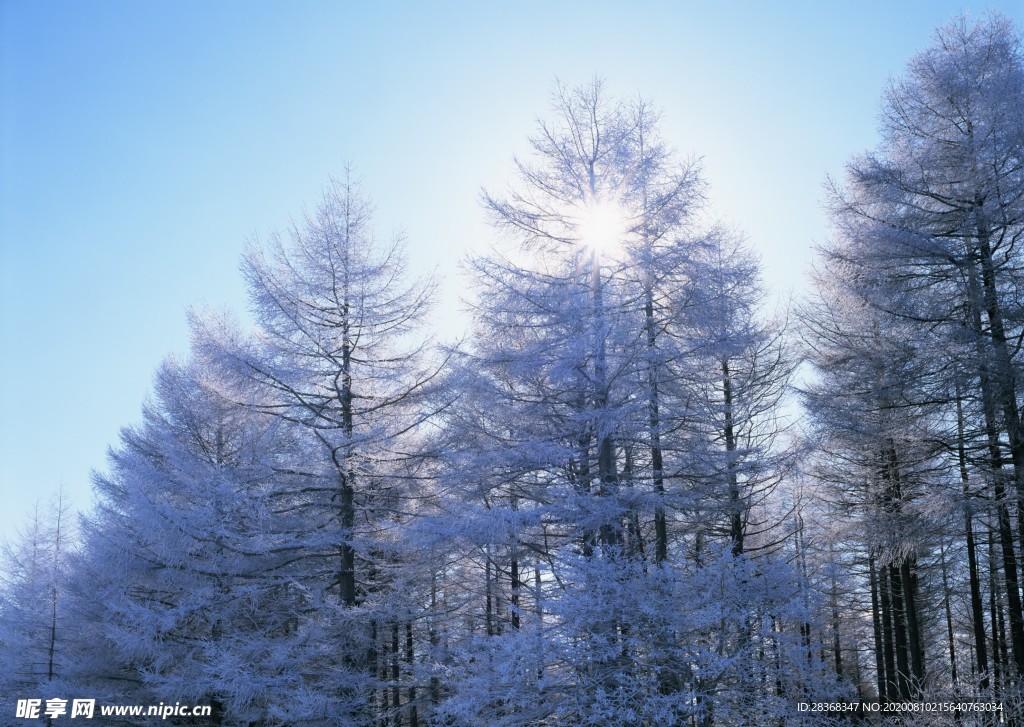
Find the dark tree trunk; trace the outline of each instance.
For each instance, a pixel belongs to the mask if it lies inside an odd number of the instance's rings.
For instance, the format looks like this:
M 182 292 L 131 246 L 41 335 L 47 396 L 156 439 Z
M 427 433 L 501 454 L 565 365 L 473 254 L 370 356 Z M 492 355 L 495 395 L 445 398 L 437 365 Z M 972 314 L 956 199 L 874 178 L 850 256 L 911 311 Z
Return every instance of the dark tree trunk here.
M 878 576 L 875 565 L 875 560 L 873 553 L 869 555 L 869 575 L 872 609 L 872 621 L 874 641 L 874 650 L 878 693 L 880 700 L 888 700 L 887 675 L 885 660 L 885 645 L 883 638 L 881 608 L 880 604 Z
M 832 564 L 830 582 L 831 587 L 830 591 L 833 645 L 833 652 L 835 672 L 838 680 L 843 681 L 843 669 L 840 630 L 840 619 L 838 597 L 838 586 L 835 572 L 836 564 L 834 558 L 834 549 L 831 543 L 829 549 L 832 560 Z
M 885 699 L 889 701 L 896 701 L 899 697 L 899 682 L 895 658 L 896 653 L 892 613 L 893 614 L 888 577 L 888 569 L 883 565 L 879 570 L 879 585 L 881 605 L 883 632 L 885 647 L 884 655 L 885 661 L 885 670 L 887 678 L 887 687 L 885 691 Z
M 985 635 L 983 606 L 975 540 L 973 529 L 973 509 L 971 503 L 967 465 L 962 398 L 958 385 L 956 398 L 958 443 L 958 460 L 964 500 L 965 528 L 969 573 L 972 621 L 975 646 L 975 655 L 977 672 L 980 676 L 979 685 L 983 692 L 989 689 L 989 670 Z
M 511 587 L 510 610 L 511 611 L 510 618 L 512 627 L 516 629 L 520 628 L 521 621 L 520 612 L 520 592 L 521 586 L 519 561 L 517 544 L 513 540 L 512 547 L 512 551 L 510 563 L 510 583 Z
M 943 592 L 943 601 L 947 630 L 947 634 L 952 683 L 953 683 L 955 693 L 959 688 L 954 630 L 950 599 L 950 590 L 944 542 L 940 541 L 940 564 Z
M 391 671 L 392 693 L 392 700 L 394 712 L 394 723 L 395 727 L 401 727 L 402 723 L 401 701 L 400 690 L 400 637 L 399 624 L 396 620 L 392 625 L 391 632 Z
M 648 364 L 648 418 L 653 485 L 656 496 L 655 515 L 655 562 L 660 564 L 666 559 L 668 538 L 667 531 L 667 521 L 664 500 L 665 495 L 663 455 L 661 441 L 661 431 L 658 368 L 654 360 L 656 353 L 656 340 L 652 289 L 648 285 L 645 291 L 645 329 L 650 360 Z
M 414 664 L 415 655 L 413 627 L 411 622 L 406 622 L 405 647 L 406 652 L 405 657 L 409 670 L 411 681 L 415 683 Z M 418 712 L 416 700 L 416 686 L 410 686 L 408 690 L 409 720 L 410 727 L 419 727 Z
M 901 570 L 896 564 L 890 564 L 887 569 L 889 578 L 890 590 L 890 598 L 892 606 L 897 673 L 900 698 L 906 700 L 913 697 L 913 690 L 910 678 L 910 664 L 903 580 L 901 576 Z
M 914 697 L 918 696 L 924 683 L 925 669 L 922 635 L 917 605 L 917 587 L 916 564 L 912 564 L 911 558 L 903 558 L 900 568 L 904 594 L 904 605 L 906 616 L 908 644 L 912 673 L 911 685 Z
M 732 382 L 728 360 L 723 358 L 721 364 L 724 404 L 724 424 L 723 431 L 726 445 L 729 510 L 729 531 L 733 555 L 738 556 L 744 552 L 744 506 L 741 498 L 735 460 L 735 454 L 737 446 L 734 428 L 732 392 Z
M 1006 665 L 1006 649 L 1001 611 L 998 603 L 997 572 L 998 568 L 995 553 L 995 537 L 990 524 L 987 538 L 989 570 L 989 595 L 990 621 L 992 625 L 992 642 L 994 699 L 999 700 L 1002 689 L 1002 675 Z
M 968 272 L 968 283 L 972 297 L 972 319 L 976 333 L 979 374 L 988 449 L 992 475 L 993 497 L 995 501 L 997 524 L 1002 555 L 1005 589 L 1010 625 L 1011 645 L 1016 672 L 1024 675 L 1024 617 L 1019 588 L 1018 567 L 1004 484 L 1004 475 L 996 412 L 996 391 L 1002 391 L 1006 385 L 998 383 L 993 384 L 990 370 L 988 353 L 984 348 L 980 337 L 983 333 L 978 306 L 978 281 L 972 267 Z M 989 293 L 987 289 L 990 281 L 985 281 L 985 297 L 988 304 Z M 990 309 L 989 314 L 1000 320 L 997 306 L 994 314 Z M 1015 480 L 1018 475 L 1015 462 Z

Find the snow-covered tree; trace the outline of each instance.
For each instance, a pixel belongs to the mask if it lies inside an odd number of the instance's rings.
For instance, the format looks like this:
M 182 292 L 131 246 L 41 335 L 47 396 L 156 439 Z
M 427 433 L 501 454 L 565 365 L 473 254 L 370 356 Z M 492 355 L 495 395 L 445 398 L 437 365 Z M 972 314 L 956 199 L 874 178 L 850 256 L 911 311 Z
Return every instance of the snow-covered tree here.
M 15 541 L 4 545 L 0 585 L 0 694 L 4 695 L 1 707 L 10 719 L 15 713 L 17 699 L 43 699 L 61 695 L 68 682 L 69 644 L 76 630 L 68 615 L 67 570 L 74 540 L 74 527 L 70 517 L 70 510 L 62 490 L 45 506 L 37 503 L 31 519 Z
M 299 586 L 310 603 L 308 614 L 299 627 L 316 646 L 308 651 L 302 670 L 315 675 L 308 687 L 320 691 L 324 710 L 360 722 L 375 714 L 414 710 L 399 703 L 396 633 L 408 640 L 418 607 L 417 595 L 407 590 L 401 529 L 425 493 L 418 469 L 421 459 L 416 453 L 429 410 L 426 395 L 439 368 L 427 360 L 428 339 L 421 332 L 433 288 L 431 281 L 407 282 L 401 240 L 383 244 L 373 236 L 371 208 L 356 184 L 348 178 L 330 185 L 317 207 L 285 235 L 273 235 L 265 245 L 253 244 L 242 261 L 257 329 L 251 337 L 214 320 L 196 319 L 198 347 L 207 362 L 248 395 L 238 400 L 242 407 L 275 420 L 296 442 L 282 467 L 290 482 L 275 507 L 288 515 L 287 535 Z
M 744 541 L 753 523 L 758 547 L 772 546 L 766 498 L 781 477 L 778 408 L 790 366 L 779 333 L 761 319 L 757 264 L 735 240 L 703 220 L 701 179 L 693 165 L 678 165 L 660 142 L 649 105 L 618 103 L 597 82 L 556 94 L 553 119 L 540 125 L 530 160 L 517 160 L 518 178 L 505 197 L 484 196 L 496 226 L 511 243 L 469 262 L 478 289 L 473 335 L 452 379 L 461 399 L 445 416 L 455 504 L 465 523 L 450 577 L 481 584 L 459 606 L 478 634 L 455 639 L 453 694 L 440 709 L 462 719 L 514 724 L 543 719 L 589 724 L 626 721 L 734 723 L 746 706 L 791 698 L 796 687 L 776 667 L 785 660 L 804 666 L 797 681 L 819 681 L 819 665 L 796 634 L 811 617 L 801 596 L 780 581 L 766 590 L 758 572 L 795 580 L 796 572 L 765 554 L 758 561 L 745 554 Z M 661 614 L 653 604 L 678 601 L 686 614 Z M 770 667 L 734 668 L 748 659 Z M 714 582 L 707 601 L 692 600 Z M 686 532 L 700 523 L 704 540 Z M 768 670 L 781 680 L 766 687 Z
M 834 516 L 830 537 L 855 545 L 859 566 L 866 564 L 878 644 L 880 697 L 896 700 L 919 696 L 925 683 L 925 598 L 919 564 L 929 559 L 936 514 L 945 510 L 956 492 L 948 458 L 943 458 L 944 421 L 934 396 L 937 372 L 920 350 L 929 340 L 917 335 L 911 322 L 870 306 L 866 299 L 878 292 L 858 289 L 856 275 L 838 259 L 833 259 L 819 276 L 816 302 L 804 311 L 808 359 L 814 368 L 814 378 L 804 392 L 817 450 L 813 474 L 822 485 L 819 495 Z
M 169 358 L 156 374 L 154 400 L 144 408 L 142 425 L 123 429 L 120 446 L 110 452 L 109 473 L 96 475 L 97 508 L 84 522 L 82 552 L 74 564 L 76 637 L 75 681 L 110 702 L 123 702 L 129 695 L 148 702 L 211 704 L 215 720 L 261 715 L 301 693 L 303 679 L 291 652 L 303 649 L 296 632 L 300 618 L 309 607 L 292 567 L 298 548 L 280 522 L 286 513 L 281 462 L 295 444 L 273 422 L 240 407 L 232 400 L 238 396 L 195 361 L 182 364 Z
M 243 262 L 258 328 L 250 337 L 225 316 L 193 315 L 194 351 L 187 363 L 168 360 L 157 373 L 154 399 L 144 407 L 142 425 L 126 428 L 111 455 L 109 473 L 96 475 L 97 507 L 85 522 L 82 555 L 75 565 L 75 611 L 80 625 L 74 679 L 110 701 L 212 704 L 217 724 L 320 724 L 331 718 L 362 724 L 393 716 L 414 722 L 420 705 L 415 687 L 424 653 L 428 563 L 402 539 L 403 528 L 426 495 L 418 429 L 427 416 L 425 393 L 435 370 L 425 366 L 426 343 L 416 329 L 428 306 L 430 285 L 404 284 L 400 245 L 378 245 L 373 239 L 369 207 L 352 182 L 333 184 L 316 210 L 286 240 L 276 235 L 265 249 L 254 243 Z
M 687 363 L 682 382 L 686 400 L 681 406 L 680 427 L 684 433 L 685 453 L 678 464 L 677 475 L 693 492 L 693 507 L 703 536 L 727 538 L 734 555 L 777 547 L 783 534 L 780 528 L 784 514 L 773 494 L 792 462 L 787 433 L 789 421 L 782 411 L 793 364 L 784 335 L 784 322 L 766 316 L 766 294 L 761 283 L 759 262 L 742 240 L 718 228 L 692 248 L 687 281 L 675 331 Z
M 968 556 L 974 654 L 983 671 L 976 681 L 983 689 L 988 683 L 977 556 L 972 520 L 979 494 L 988 502 L 996 537 L 992 566 L 993 601 L 1001 603 L 991 616 L 993 656 L 1002 638 L 996 638 L 997 611 L 1005 610 L 1006 633 L 1013 673 L 1024 673 L 1024 616 L 1020 595 L 1020 562 L 1024 485 L 1024 434 L 1021 430 L 1019 368 L 1021 256 L 1019 244 L 1024 227 L 1024 65 L 1019 35 L 1008 20 L 995 14 L 976 23 L 960 17 L 937 31 L 934 45 L 911 60 L 905 74 L 892 83 L 883 100 L 880 146 L 850 162 L 845 187 L 833 185 L 832 214 L 842 244 L 831 247 L 827 264 L 841 272 L 871 311 L 864 316 L 883 320 L 878 340 L 894 342 L 878 347 L 896 354 L 887 360 L 873 358 L 888 379 L 908 362 L 940 380 L 915 398 L 938 407 L 938 433 L 930 441 L 946 449 L 949 476 L 934 478 L 965 497 L 948 499 L 947 515 L 964 524 L 962 536 Z M 906 412 L 917 403 L 898 398 L 890 402 L 890 411 Z M 860 378 L 847 392 L 863 391 L 872 382 Z

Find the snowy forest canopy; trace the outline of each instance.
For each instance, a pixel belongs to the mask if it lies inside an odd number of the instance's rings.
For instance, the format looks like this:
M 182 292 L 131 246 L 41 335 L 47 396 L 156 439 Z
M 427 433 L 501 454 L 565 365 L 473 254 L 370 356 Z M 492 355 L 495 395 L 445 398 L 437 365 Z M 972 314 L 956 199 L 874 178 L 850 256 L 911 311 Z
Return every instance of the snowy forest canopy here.
M 600 82 L 559 88 L 507 190 L 482 195 L 496 235 L 492 249 L 467 261 L 472 327 L 458 345 L 439 345 L 428 335 L 435 281 L 408 276 L 402 242 L 377 236 L 369 197 L 346 171 L 291 229 L 252 241 L 241 263 L 255 326 L 248 331 L 226 314 L 193 313 L 191 355 L 162 364 L 140 424 L 125 428 L 95 484 L 96 506 L 76 524 L 62 503 L 37 511 L 0 570 L 0 708 L 13 720 L 16 699 L 89 697 L 106 704 L 209 704 L 208 725 L 823 725 L 857 721 L 975 725 L 1024 721 L 1024 433 L 1020 412 L 1024 373 L 1024 62 L 1019 31 L 1002 17 L 947 24 L 884 93 L 878 146 L 850 159 L 845 178 L 827 185 L 833 237 L 820 248 L 812 292 L 786 313 L 767 315 L 757 256 L 739 234 L 712 216 L 700 165 L 671 151 L 650 103 L 615 99 Z M 801 705 L 973 703 L 1000 703 L 1002 712 L 841 713 L 800 710 Z

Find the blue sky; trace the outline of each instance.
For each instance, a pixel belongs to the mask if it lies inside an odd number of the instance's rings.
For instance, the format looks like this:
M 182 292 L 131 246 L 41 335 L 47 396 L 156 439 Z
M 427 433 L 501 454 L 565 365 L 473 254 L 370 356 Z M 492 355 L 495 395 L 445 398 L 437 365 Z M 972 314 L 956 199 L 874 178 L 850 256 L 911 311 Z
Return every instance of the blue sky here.
M 571 86 L 601 74 L 616 95 L 646 97 L 663 111 L 662 132 L 681 155 L 702 157 L 715 213 L 742 230 L 763 258 L 768 284 L 781 293 L 800 290 L 813 243 L 828 234 L 820 203 L 825 175 L 840 175 L 845 160 L 875 143 L 879 97 L 887 79 L 930 42 L 933 29 L 964 10 L 977 17 L 993 6 L 1024 26 L 1024 5 L 950 2 L 770 3 L 414 3 L 114 1 L 64 2 L 0 0 L 0 498 L 0 536 L 22 523 L 37 498 L 45 499 L 63 482 L 76 507 L 90 506 L 89 469 L 100 467 L 121 426 L 137 421 L 155 367 L 168 352 L 187 353 L 186 308 L 193 306 L 246 308 L 237 260 L 248 238 L 284 226 L 317 198 L 324 183 L 351 161 L 376 205 L 379 234 L 405 233 L 414 270 L 436 269 L 446 280 L 436 323 L 447 335 L 459 332 L 457 261 L 492 240 L 479 204 L 480 188 L 502 189 L 538 118 L 546 115 L 556 76 Z

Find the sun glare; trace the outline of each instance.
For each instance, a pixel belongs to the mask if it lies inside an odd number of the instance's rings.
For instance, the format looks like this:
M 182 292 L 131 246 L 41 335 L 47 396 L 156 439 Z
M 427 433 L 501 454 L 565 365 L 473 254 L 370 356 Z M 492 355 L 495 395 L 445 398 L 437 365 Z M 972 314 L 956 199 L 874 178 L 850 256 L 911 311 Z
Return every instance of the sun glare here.
M 627 224 L 628 214 L 616 200 L 604 200 L 597 202 L 593 202 L 583 207 L 577 221 L 577 231 L 582 244 L 603 256 L 613 254 L 620 249 L 628 229 Z

